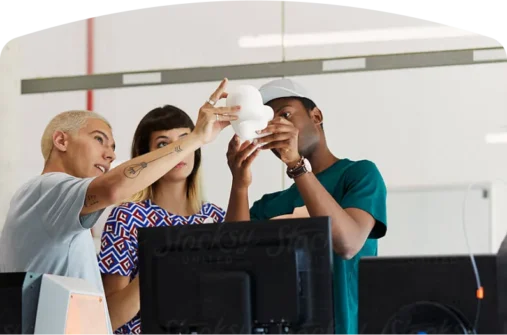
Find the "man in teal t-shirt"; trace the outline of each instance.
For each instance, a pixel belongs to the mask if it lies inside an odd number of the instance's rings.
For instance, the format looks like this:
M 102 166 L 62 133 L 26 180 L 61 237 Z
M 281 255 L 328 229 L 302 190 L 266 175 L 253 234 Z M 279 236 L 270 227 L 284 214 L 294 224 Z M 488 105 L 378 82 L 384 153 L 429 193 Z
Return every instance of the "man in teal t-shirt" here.
M 331 216 L 334 257 L 333 282 L 334 290 L 335 332 L 341 334 L 358 333 L 358 271 L 359 259 L 364 256 L 377 256 L 377 240 L 385 235 L 387 230 L 386 205 L 386 189 L 384 181 L 375 164 L 367 160 L 353 161 L 345 158 L 339 159 L 330 152 L 325 139 L 322 113 L 301 85 L 289 79 L 278 79 L 270 82 L 260 88 L 264 104 L 271 106 L 275 113 L 275 117 L 261 133 L 266 135 L 251 143 L 246 142 L 241 146 L 236 136 L 231 140 L 227 156 L 233 179 L 226 221 L 260 220 L 292 217 Z M 248 196 L 248 188 L 251 183 L 250 166 L 260 150 L 270 150 L 287 165 L 287 174 L 295 181 L 291 187 L 283 191 L 265 195 L 249 209 Z M 261 149 L 255 149 L 261 143 Z

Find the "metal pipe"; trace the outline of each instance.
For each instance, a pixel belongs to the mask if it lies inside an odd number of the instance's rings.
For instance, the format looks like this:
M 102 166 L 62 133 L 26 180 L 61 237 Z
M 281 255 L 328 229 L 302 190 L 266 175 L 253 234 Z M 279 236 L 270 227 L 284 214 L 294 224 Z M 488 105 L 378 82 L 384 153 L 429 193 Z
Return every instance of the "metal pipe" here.
M 94 18 L 89 18 L 87 21 L 87 62 L 86 67 L 87 65 L 87 72 L 86 70 L 87 75 L 92 75 L 94 70 L 93 68 L 94 66 Z M 93 111 L 93 90 L 87 90 L 87 94 L 86 101 L 88 111 Z

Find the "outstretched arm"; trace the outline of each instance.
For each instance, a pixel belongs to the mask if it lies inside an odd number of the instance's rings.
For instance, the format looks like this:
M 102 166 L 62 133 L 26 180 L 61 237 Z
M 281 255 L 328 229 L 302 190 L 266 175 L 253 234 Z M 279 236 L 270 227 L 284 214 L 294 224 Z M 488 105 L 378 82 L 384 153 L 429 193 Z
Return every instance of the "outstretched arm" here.
M 228 164 L 231 170 L 233 177 L 228 207 L 225 221 L 227 222 L 250 221 L 249 203 L 248 194 L 248 189 L 251 183 L 252 179 L 250 168 L 251 164 L 257 156 L 259 152 L 254 143 L 246 140 L 242 145 L 239 138 L 236 134 L 230 141 L 227 154 Z
M 219 132 L 229 125 L 231 121 L 237 119 L 236 114 L 240 106 L 230 107 L 215 107 L 207 101 L 200 109 L 195 128 L 190 135 L 162 148 L 156 150 L 130 160 L 122 164 L 101 176 L 94 179 L 88 188 L 85 201 L 80 215 L 85 215 L 122 201 L 152 184 L 179 163 L 183 158 L 192 153 L 203 145 L 215 139 Z M 210 99 L 216 102 L 227 95 L 224 90 L 228 80 L 224 80 L 213 94 Z
M 184 157 L 198 149 L 203 143 L 202 137 L 192 132 L 190 135 L 164 147 L 135 158 L 122 164 L 101 176 L 94 179 L 90 184 L 87 191 L 86 199 L 80 215 L 85 215 L 101 209 L 123 200 L 152 184 L 179 163 Z

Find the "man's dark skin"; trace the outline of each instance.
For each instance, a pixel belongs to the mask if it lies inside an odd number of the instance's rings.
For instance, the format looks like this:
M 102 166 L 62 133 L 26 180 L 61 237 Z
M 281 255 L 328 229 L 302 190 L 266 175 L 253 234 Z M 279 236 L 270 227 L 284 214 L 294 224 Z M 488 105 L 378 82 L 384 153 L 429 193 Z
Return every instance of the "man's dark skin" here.
M 281 98 L 270 101 L 267 105 L 273 108 L 275 117 L 260 134 L 272 134 L 255 140 L 251 143 L 247 142 L 240 145 L 237 135 L 230 141 L 227 156 L 233 179 L 227 215 L 225 221 L 250 221 L 248 189 L 252 181 L 250 167 L 260 150 L 270 150 L 290 168 L 297 165 L 303 155 L 312 165 L 312 171 L 293 179 L 311 216 L 331 216 L 333 247 L 334 251 L 344 259 L 351 259 L 360 251 L 374 226 L 375 220 L 370 214 L 360 209 L 354 208 L 343 209 L 320 183 L 315 175 L 325 170 L 339 160 L 328 148 L 322 126 L 323 118 L 322 112 L 316 107 L 310 110 L 306 109 L 301 100 L 297 98 Z M 258 144 L 264 145 L 257 149 Z

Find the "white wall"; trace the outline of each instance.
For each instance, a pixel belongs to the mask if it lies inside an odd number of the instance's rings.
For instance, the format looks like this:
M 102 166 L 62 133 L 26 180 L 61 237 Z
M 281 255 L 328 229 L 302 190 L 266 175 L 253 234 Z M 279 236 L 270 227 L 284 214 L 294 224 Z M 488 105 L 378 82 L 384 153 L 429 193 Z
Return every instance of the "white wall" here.
M 0 171 L 3 171 L 0 175 L 0 228 L 2 227 L 10 200 L 18 185 L 19 181 L 17 172 L 22 165 L 21 156 L 19 150 L 21 146 L 15 139 L 20 137 L 19 134 L 20 124 L 17 112 L 19 111 L 19 101 L 18 97 L 21 86 L 19 81 L 20 75 L 20 45 L 19 41 L 12 41 L 3 48 L 0 58 L 0 99 L 1 103 L 0 116 Z M 14 145 L 10 146 L 10 141 L 14 142 Z
M 389 187 L 417 186 L 462 183 L 505 178 L 506 164 L 505 146 L 484 144 L 484 135 L 506 124 L 504 111 L 507 106 L 506 65 L 502 64 L 481 65 L 308 76 L 296 78 L 314 92 L 316 101 L 324 112 L 326 132 L 331 149 L 339 156 L 371 159 L 378 164 Z M 385 13 L 335 6 L 299 3 L 286 3 L 283 12 L 285 25 L 282 30 L 282 4 L 278 2 L 218 2 L 154 8 L 100 17 L 95 20 L 95 69 L 97 73 L 268 62 L 299 59 L 496 46 L 496 42 L 488 38 L 474 36 L 358 43 L 353 42 L 324 46 L 296 47 L 283 49 L 279 46 L 264 48 L 241 48 L 237 42 L 243 36 L 288 33 L 318 33 L 324 31 L 376 30 L 390 28 L 398 29 L 440 26 L 435 23 Z M 20 96 L 19 80 L 27 78 L 84 74 L 86 69 L 86 23 L 81 21 L 19 38 L 10 43 L 0 59 L 1 79 L 8 91 L 2 90 L 1 136 L 2 154 L 1 166 L 0 228 L 13 191 L 31 176 L 40 173 L 42 165 L 39 143 L 43 129 L 52 116 L 66 109 L 82 109 L 86 107 L 85 92 L 70 92 Z M 105 115 L 113 123 L 118 149 L 118 160 L 128 159 L 128 151 L 134 130 L 141 117 L 154 107 L 164 104 L 174 104 L 184 109 L 195 119 L 198 108 L 218 83 L 191 84 L 99 90 L 95 92 L 95 110 Z M 209 200 L 227 206 L 230 176 L 225 160 L 226 144 L 233 134 L 229 129 L 214 143 L 204 149 L 205 185 Z M 254 184 L 250 193 L 251 200 L 257 199 L 263 193 L 277 190 L 291 183 L 283 176 L 283 167 L 270 153 L 263 153 L 255 164 L 253 177 L 264 182 Z M 259 86 L 267 80 L 242 81 Z
M 465 183 L 507 177 L 507 163 L 506 146 L 487 144 L 484 136 L 507 124 L 507 63 L 461 66 L 323 75 L 309 76 L 295 78 L 311 90 L 324 113 L 324 125 L 330 148 L 339 155 L 356 159 L 369 158 L 378 164 L 388 184 L 392 186 Z
M 65 76 L 82 75 L 86 74 L 86 21 L 76 22 L 44 30 L 20 37 L 16 39 L 20 44 L 19 65 L 21 78 L 25 79 L 30 78 L 38 78 L 58 76 Z
M 497 250 L 498 246 L 492 239 L 492 225 L 487 224 L 491 216 L 491 204 L 497 199 L 492 197 L 493 184 L 485 183 L 472 188 L 467 194 L 468 184 L 458 184 L 404 188 L 391 188 L 388 196 L 389 220 L 389 230 L 385 238 L 379 240 L 379 254 L 384 256 L 413 255 L 464 254 L 468 254 L 467 239 L 470 246 L 471 251 L 475 253 L 486 254 Z M 466 194 L 465 222 L 462 214 Z M 486 189 L 487 196 L 483 196 Z

